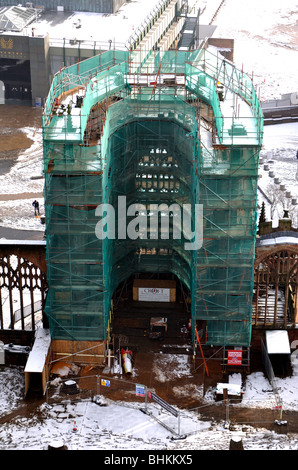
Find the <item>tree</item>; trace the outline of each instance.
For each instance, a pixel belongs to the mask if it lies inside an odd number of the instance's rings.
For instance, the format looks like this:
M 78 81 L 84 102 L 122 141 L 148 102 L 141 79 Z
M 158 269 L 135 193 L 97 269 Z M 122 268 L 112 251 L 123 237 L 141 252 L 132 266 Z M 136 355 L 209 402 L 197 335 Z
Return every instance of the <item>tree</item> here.
M 287 207 L 288 202 L 286 197 L 285 192 L 278 188 L 276 184 L 271 183 L 267 186 L 266 191 L 267 196 L 271 201 L 271 220 L 273 220 L 275 210 L 277 213 L 277 217 L 282 219 L 284 211 Z
M 264 200 L 262 203 L 261 211 L 259 219 L 259 224 L 265 222 L 266 222 L 265 204 Z

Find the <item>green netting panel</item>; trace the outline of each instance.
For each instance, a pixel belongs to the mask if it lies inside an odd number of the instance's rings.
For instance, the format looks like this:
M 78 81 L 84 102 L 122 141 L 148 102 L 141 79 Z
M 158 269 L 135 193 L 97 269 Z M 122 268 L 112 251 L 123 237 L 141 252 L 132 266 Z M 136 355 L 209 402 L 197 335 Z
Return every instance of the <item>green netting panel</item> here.
M 120 63 L 123 64 L 128 64 L 128 52 L 111 50 L 90 58 L 64 69 L 55 75 L 45 105 L 43 117 L 44 121 L 44 126 L 48 124 L 52 109 L 56 99 L 63 93 L 83 84 L 88 83 L 90 79 L 103 71 L 108 69 Z
M 95 230 L 98 219 L 95 215 L 95 208 L 88 206 L 74 206 L 55 205 L 47 207 L 47 272 L 50 288 L 50 294 L 47 298 L 46 309 L 49 319 L 52 336 L 57 339 L 100 339 L 104 337 L 105 328 L 104 305 L 104 284 L 102 243 L 95 237 Z
M 92 340 L 101 339 L 105 336 L 104 305 L 104 288 L 102 254 L 102 243 L 95 237 L 95 229 L 98 218 L 95 214 L 96 208 L 102 201 L 102 164 L 99 146 L 87 147 L 69 144 L 59 144 L 46 141 L 44 149 L 45 198 L 46 202 L 45 207 L 47 238 L 47 276 L 50 288 L 45 310 L 48 317 L 53 339 Z
M 196 254 L 196 282 L 193 288 L 193 304 L 195 304 L 195 319 L 207 321 L 207 336 L 209 344 L 220 345 L 238 345 L 249 346 L 250 342 L 251 316 L 251 307 L 254 278 L 254 255 L 256 228 L 257 183 L 258 165 L 258 152 L 255 147 L 240 148 L 236 147 L 225 149 L 218 149 L 214 151 L 213 166 L 209 168 L 204 164 L 202 174 L 198 182 L 199 190 L 199 197 L 204 207 L 204 241 L 202 249 Z
M 136 203 L 142 205 L 149 214 L 149 207 L 157 206 L 163 202 L 167 204 L 193 202 L 192 185 L 192 174 L 195 170 L 193 163 L 194 143 L 192 138 L 185 140 L 185 135 L 196 129 L 195 111 L 190 105 L 170 94 L 162 96 L 153 96 L 151 90 L 143 90 L 142 96 L 128 97 L 113 106 L 108 110 L 106 123 L 102 140 L 102 153 L 107 169 L 104 180 L 104 200 L 111 202 L 116 209 L 116 214 L 118 218 L 118 195 L 125 195 L 127 204 Z M 187 286 L 191 286 L 191 255 L 181 249 L 185 239 L 178 240 L 152 240 L 147 230 L 138 239 L 112 242 L 106 239 L 104 265 L 107 270 L 105 277 L 108 281 L 111 294 L 120 283 L 130 275 L 139 272 L 158 273 L 171 272 L 177 275 Z
M 211 345 L 220 345 L 241 347 L 250 345 L 251 337 L 251 332 L 252 326 L 250 321 L 231 321 L 225 320 L 212 321 L 212 328 L 208 328 L 207 332 L 208 336 L 208 343 Z

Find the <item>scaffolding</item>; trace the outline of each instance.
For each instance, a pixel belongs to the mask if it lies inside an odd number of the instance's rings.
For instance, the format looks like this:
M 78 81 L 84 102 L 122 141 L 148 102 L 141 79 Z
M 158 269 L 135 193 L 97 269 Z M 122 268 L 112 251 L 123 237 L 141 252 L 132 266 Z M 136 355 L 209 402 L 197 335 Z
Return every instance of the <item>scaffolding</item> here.
M 219 345 L 250 346 L 257 205 L 258 158 L 262 143 L 263 119 L 261 110 L 251 79 L 219 55 L 214 55 L 207 50 L 193 51 L 150 51 L 146 53 L 109 51 L 61 71 L 55 76 L 44 110 L 43 118 L 45 197 L 47 248 L 47 275 L 49 290 L 45 309 L 49 320 L 52 338 L 78 340 L 105 340 L 107 332 L 113 294 L 120 283 L 135 273 L 174 273 L 190 291 L 193 329 L 198 324 L 204 325 L 208 344 Z M 189 207 L 190 232 L 194 233 L 195 205 L 203 206 L 203 240 L 200 249 L 186 250 L 187 235 L 183 232 L 180 238 L 173 236 L 180 220 L 174 217 L 174 211 L 166 212 L 165 207 Z M 143 216 L 133 238 L 118 232 L 114 238 L 106 236 L 100 239 L 95 235 L 100 219 L 98 209 L 103 204 L 113 206 L 117 222 L 125 215 L 126 227 L 135 221 L 136 214 Z M 156 210 L 159 216 L 156 232 L 149 231 L 149 224 L 142 225 Z M 134 217 L 126 213 L 126 208 L 133 205 L 135 209 Z M 168 222 L 168 237 L 164 237 L 164 222 Z M 126 207 L 121 206 L 124 196 Z

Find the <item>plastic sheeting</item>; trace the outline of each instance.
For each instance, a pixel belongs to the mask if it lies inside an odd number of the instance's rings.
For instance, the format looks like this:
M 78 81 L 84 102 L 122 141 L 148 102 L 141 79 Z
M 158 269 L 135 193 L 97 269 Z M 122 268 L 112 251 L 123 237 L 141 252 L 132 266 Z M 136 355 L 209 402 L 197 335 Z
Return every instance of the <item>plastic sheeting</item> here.
M 46 309 L 53 338 L 84 340 L 105 339 L 109 318 L 113 293 L 120 283 L 136 272 L 155 273 L 174 273 L 191 291 L 192 325 L 201 320 L 207 324 L 207 340 L 209 344 L 246 346 L 250 345 L 252 305 L 254 249 L 256 232 L 258 159 L 262 141 L 262 115 L 251 81 L 230 63 L 205 51 L 150 53 L 151 61 L 150 74 L 155 73 L 155 80 L 148 80 L 144 67 L 137 66 L 137 53 L 119 53 L 111 51 L 61 71 L 54 79 L 44 112 L 44 159 L 48 281 L 49 287 Z M 193 211 L 196 203 L 203 205 L 203 240 L 200 249 L 189 251 L 185 249 L 185 237 L 163 239 L 161 226 L 152 240 L 145 229 L 135 238 L 98 239 L 94 234 L 99 220 L 95 209 L 102 203 L 113 205 L 117 221 L 122 214 L 118 196 L 125 196 L 127 205 L 134 203 L 147 215 L 158 204 L 189 204 Z M 74 106 L 61 116 L 53 112 L 58 100 L 67 98 L 77 88 L 83 89 L 83 102 L 79 110 Z M 244 114 L 226 117 L 225 100 L 229 101 L 232 90 L 239 103 L 245 101 Z M 213 130 L 208 131 L 198 115 L 201 104 L 208 107 Z M 176 219 L 170 219 L 170 235 L 174 231 Z M 217 84 L 223 84 L 223 95 L 219 96 Z M 71 120 L 72 129 L 62 123 Z

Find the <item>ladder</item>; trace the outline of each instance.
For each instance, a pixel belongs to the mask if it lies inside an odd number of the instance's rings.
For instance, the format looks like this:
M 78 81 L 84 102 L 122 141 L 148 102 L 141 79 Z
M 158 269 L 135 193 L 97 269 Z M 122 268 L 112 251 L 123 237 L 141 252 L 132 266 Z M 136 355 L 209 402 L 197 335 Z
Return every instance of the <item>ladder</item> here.
M 195 324 L 195 330 L 196 336 L 200 350 L 203 360 L 207 376 L 209 377 L 209 373 L 207 365 L 204 354 L 202 348 L 199 336 L 197 329 L 197 327 Z

